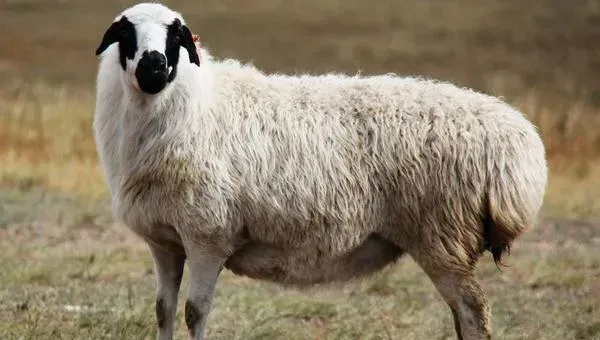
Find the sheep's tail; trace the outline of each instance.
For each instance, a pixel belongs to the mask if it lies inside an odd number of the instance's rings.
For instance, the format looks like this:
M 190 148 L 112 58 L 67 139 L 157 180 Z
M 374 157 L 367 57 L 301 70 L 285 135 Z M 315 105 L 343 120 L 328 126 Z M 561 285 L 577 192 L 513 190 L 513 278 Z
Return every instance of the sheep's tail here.
M 488 195 L 487 194 L 484 203 L 484 211 L 482 221 L 484 229 L 485 250 L 489 251 L 493 255 L 493 259 L 496 265 L 507 266 L 502 262 L 502 258 L 505 253 L 510 254 L 510 248 L 513 240 L 517 237 L 520 232 L 520 228 L 512 226 L 502 222 L 498 223 L 492 216 L 492 205 Z
M 502 262 L 502 258 L 505 253 L 510 254 L 511 245 L 515 239 L 529 229 L 535 224 L 538 212 L 541 205 L 544 179 L 542 175 L 541 180 L 532 178 L 527 179 L 521 178 L 522 182 L 517 181 L 516 185 L 509 185 L 510 189 L 500 183 L 492 184 L 489 188 L 487 193 L 484 197 L 483 206 L 482 222 L 484 231 L 485 249 L 492 253 L 494 262 L 498 265 L 507 266 Z

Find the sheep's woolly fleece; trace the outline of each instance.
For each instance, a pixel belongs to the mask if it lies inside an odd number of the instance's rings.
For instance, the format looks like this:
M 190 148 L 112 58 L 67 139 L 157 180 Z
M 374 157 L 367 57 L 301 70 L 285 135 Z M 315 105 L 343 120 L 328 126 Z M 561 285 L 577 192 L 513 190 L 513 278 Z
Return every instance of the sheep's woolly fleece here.
M 225 253 L 234 252 L 232 241 L 244 230 L 249 238 L 261 244 L 287 250 L 285 254 L 277 254 L 287 272 L 275 279 L 293 282 L 310 276 L 317 280 L 329 280 L 328 261 L 360 246 L 370 235 L 377 234 L 408 252 L 428 252 L 432 262 L 444 258 L 458 266 L 474 262 L 483 248 L 503 247 L 532 224 L 539 209 L 546 180 L 546 170 L 543 145 L 533 126 L 520 113 L 498 99 L 441 82 L 389 75 L 365 77 L 337 75 L 309 76 L 266 75 L 255 68 L 233 60 L 215 61 L 202 48 L 200 71 L 181 72 L 167 101 L 148 112 L 130 113 L 135 125 L 122 127 L 130 133 L 122 145 L 125 157 L 124 186 L 117 191 L 123 216 L 136 231 L 146 237 L 153 234 L 152 227 L 168 220 L 184 240 L 208 239 Z M 487 241 L 483 222 L 487 217 L 496 230 Z M 159 177 L 162 184 L 149 187 Z

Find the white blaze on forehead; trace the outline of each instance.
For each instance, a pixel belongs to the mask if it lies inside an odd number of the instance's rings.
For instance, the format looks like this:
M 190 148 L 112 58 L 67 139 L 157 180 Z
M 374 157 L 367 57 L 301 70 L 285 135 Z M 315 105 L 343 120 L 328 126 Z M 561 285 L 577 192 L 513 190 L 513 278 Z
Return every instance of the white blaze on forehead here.
M 138 54 L 142 55 L 144 51 L 158 51 L 164 54 L 166 50 L 167 27 L 163 25 L 159 25 L 155 23 L 143 23 L 145 24 L 136 25 L 137 37 L 138 50 L 136 53 L 136 58 Z

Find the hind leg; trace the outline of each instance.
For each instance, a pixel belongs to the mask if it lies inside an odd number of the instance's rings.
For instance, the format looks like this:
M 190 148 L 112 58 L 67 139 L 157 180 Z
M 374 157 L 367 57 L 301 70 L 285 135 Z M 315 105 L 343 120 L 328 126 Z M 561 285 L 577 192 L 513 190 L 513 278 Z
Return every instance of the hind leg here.
M 491 334 L 490 309 L 485 294 L 483 290 L 476 280 L 473 273 L 474 266 L 465 264 L 461 265 L 458 261 L 448 262 L 434 256 L 435 252 L 421 251 L 412 256 L 423 269 L 433 282 L 436 288 L 450 307 L 453 315 L 457 337 L 459 340 L 470 340 L 491 339 Z
M 472 274 L 465 276 L 448 274 L 432 278 L 437 289 L 450 306 L 453 312 L 455 327 L 458 339 L 468 340 L 475 339 L 491 339 L 490 311 L 485 294 L 480 286 L 475 279 Z

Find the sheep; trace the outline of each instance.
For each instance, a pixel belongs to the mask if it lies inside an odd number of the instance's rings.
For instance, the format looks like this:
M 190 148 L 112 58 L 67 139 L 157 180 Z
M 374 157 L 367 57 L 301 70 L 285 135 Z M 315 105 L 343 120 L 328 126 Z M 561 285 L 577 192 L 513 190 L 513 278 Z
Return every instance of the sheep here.
M 163 5 L 142 3 L 122 11 L 106 31 L 96 52 L 99 58 L 94 119 L 94 134 L 102 167 L 111 195 L 114 215 L 145 241 L 152 256 L 156 275 L 156 314 L 159 339 L 171 339 L 183 269 L 187 261 L 190 279 L 184 314 L 190 338 L 203 339 L 217 280 L 223 267 L 238 275 L 299 287 L 323 283 L 342 282 L 366 276 L 409 254 L 430 278 L 452 312 L 458 339 L 491 339 L 490 309 L 484 292 L 473 275 L 477 261 L 488 250 L 498 264 L 515 239 L 536 223 L 547 183 L 546 151 L 534 125 L 520 112 L 498 98 L 438 80 L 394 75 L 296 74 L 267 74 L 254 66 L 231 59 L 216 60 L 206 48 L 194 45 L 194 39 L 181 14 Z

